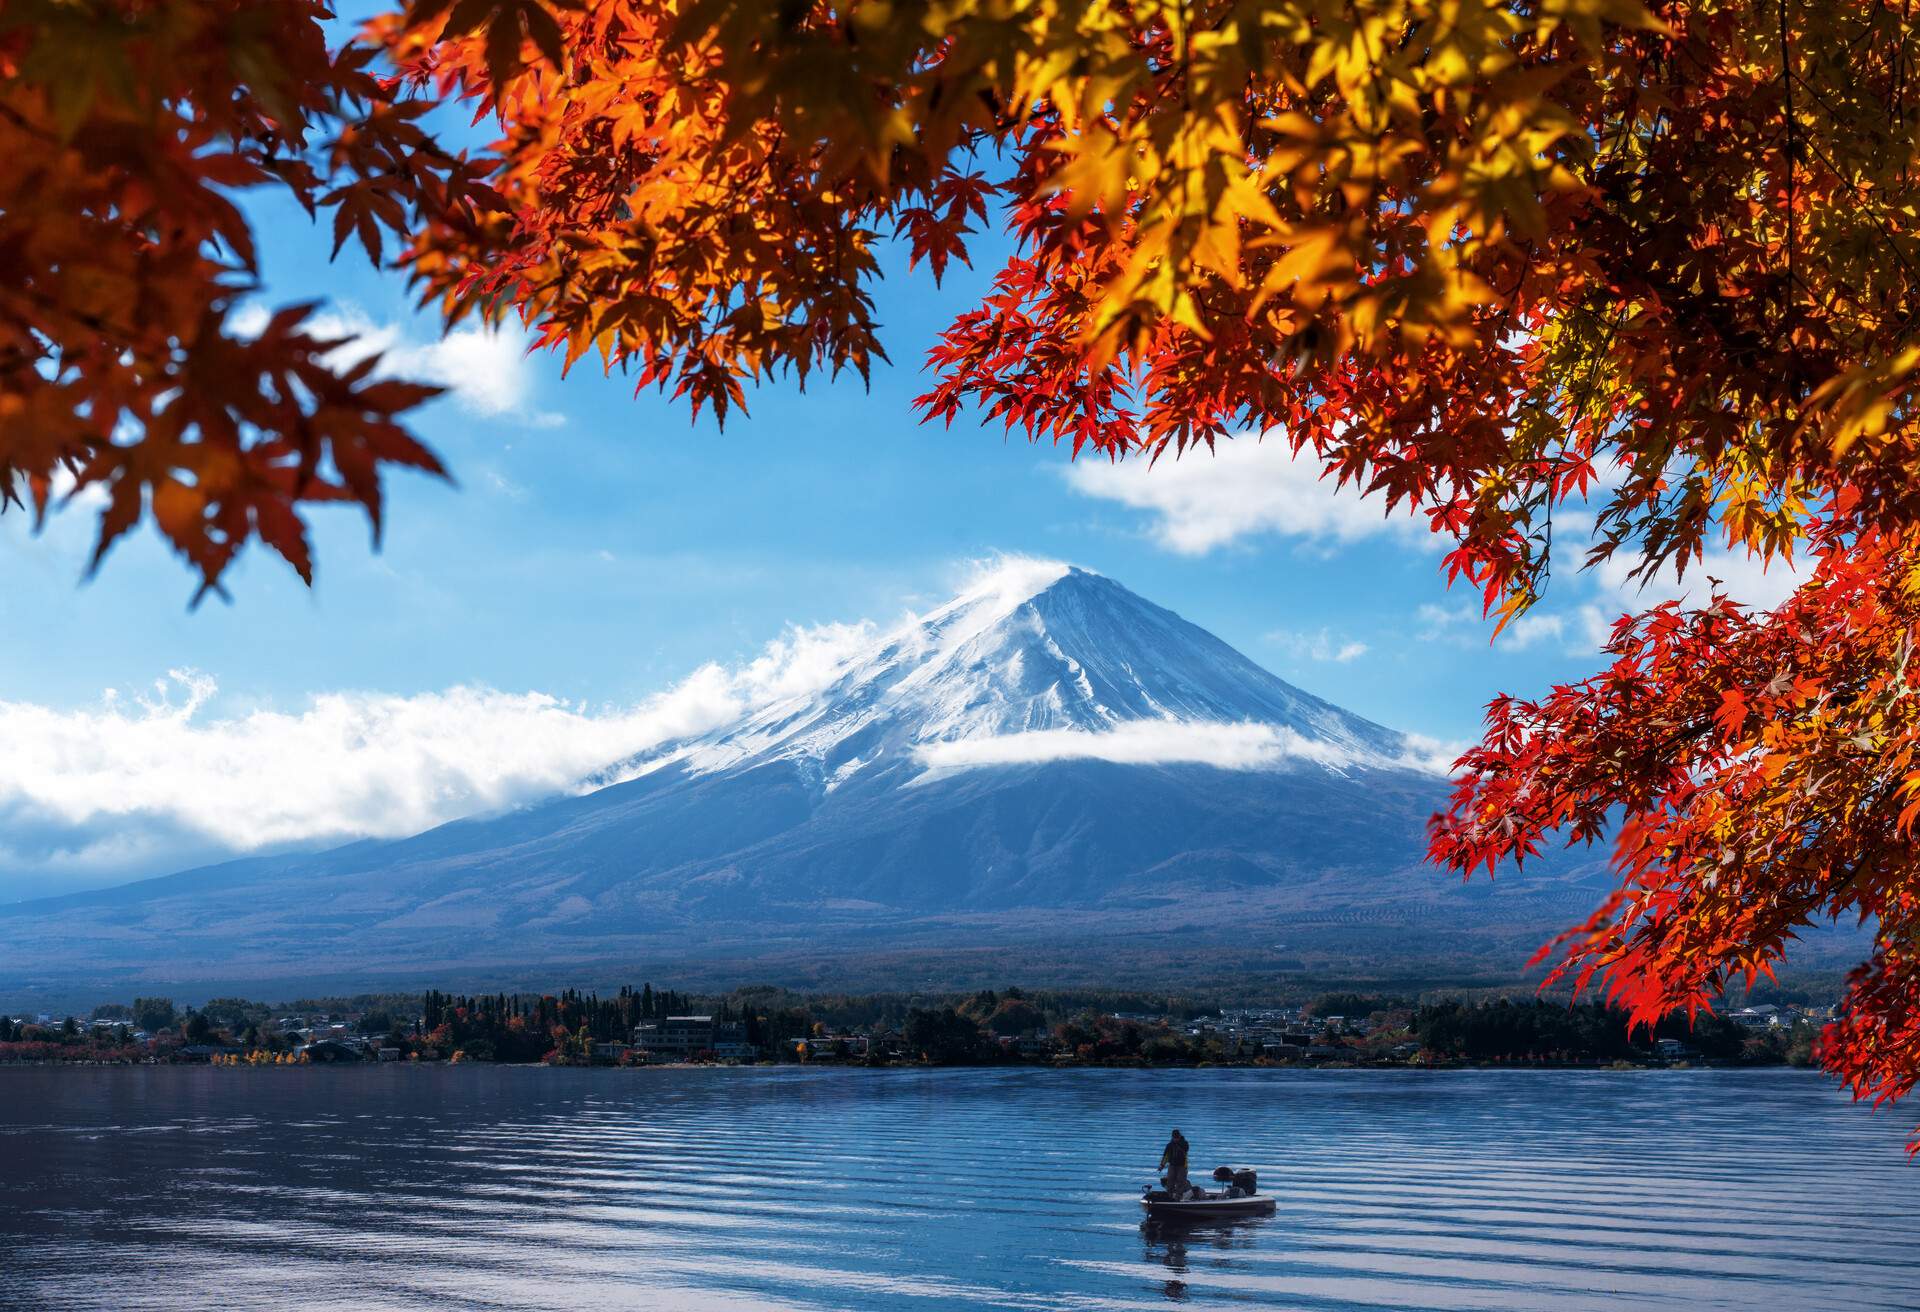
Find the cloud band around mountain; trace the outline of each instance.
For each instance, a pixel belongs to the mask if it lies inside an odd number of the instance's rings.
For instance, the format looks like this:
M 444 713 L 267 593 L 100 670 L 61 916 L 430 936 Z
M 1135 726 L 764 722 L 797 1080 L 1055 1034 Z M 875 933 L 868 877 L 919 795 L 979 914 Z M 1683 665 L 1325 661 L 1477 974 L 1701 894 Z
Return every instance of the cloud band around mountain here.
M 1311 763 L 1334 769 L 1362 767 L 1435 769 L 1437 763 L 1421 743 L 1411 743 L 1408 755 L 1393 757 L 1306 737 L 1288 728 L 1260 723 L 1216 723 L 1170 721 L 1127 721 L 1101 733 L 1074 729 L 1043 730 L 925 744 L 918 748 L 918 760 L 930 772 L 1087 760 L 1129 765 L 1198 764 L 1233 770 L 1272 769 L 1291 762 Z

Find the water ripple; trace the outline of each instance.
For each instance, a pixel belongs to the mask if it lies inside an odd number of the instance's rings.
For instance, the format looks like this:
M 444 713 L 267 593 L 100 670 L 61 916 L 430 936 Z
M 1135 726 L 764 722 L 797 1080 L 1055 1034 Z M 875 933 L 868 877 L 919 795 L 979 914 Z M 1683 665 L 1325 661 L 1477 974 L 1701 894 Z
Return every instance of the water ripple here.
M 0 1306 L 30 1308 L 654 1309 L 1005 1308 L 1107 1312 L 1182 1304 L 1333 1309 L 1912 1309 L 1920 1302 L 1920 1174 L 1902 1158 L 1903 1120 L 1850 1105 L 1818 1077 L 1799 1072 L 1269 1072 L 557 1071 L 513 1069 L 204 1070 L 0 1070 Z M 1181 1233 L 1140 1227 L 1135 1200 L 1171 1123 L 1196 1143 L 1195 1165 L 1251 1164 L 1281 1203 L 1274 1217 Z

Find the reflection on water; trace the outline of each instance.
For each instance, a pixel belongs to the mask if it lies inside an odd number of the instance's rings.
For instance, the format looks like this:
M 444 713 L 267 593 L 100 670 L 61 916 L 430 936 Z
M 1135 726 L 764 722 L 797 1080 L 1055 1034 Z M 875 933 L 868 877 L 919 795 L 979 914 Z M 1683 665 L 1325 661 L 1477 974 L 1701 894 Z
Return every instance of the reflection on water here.
M 1223 1252 L 1253 1246 L 1256 1231 L 1273 1223 L 1269 1216 L 1213 1221 L 1148 1220 L 1142 1223 L 1141 1230 L 1145 1240 L 1144 1257 L 1146 1262 L 1159 1262 L 1169 1274 L 1160 1289 L 1170 1301 L 1187 1301 L 1188 1286 L 1184 1277 L 1188 1269 L 1190 1245 L 1203 1253 L 1209 1248 Z
M 1920 1169 L 1905 1164 L 1903 1114 L 1870 1114 L 1803 1072 L 924 1071 L 622 1071 L 383 1067 L 347 1069 L 0 1069 L 0 1305 L 36 1308 L 956 1308 L 1103 1309 L 1243 1305 L 1315 1309 L 1910 1309 L 1920 1304 Z M 1222 1162 L 1254 1166 L 1277 1214 L 1205 1226 L 1142 1225 L 1137 1200 L 1172 1124 L 1193 1140 L 1195 1173 Z

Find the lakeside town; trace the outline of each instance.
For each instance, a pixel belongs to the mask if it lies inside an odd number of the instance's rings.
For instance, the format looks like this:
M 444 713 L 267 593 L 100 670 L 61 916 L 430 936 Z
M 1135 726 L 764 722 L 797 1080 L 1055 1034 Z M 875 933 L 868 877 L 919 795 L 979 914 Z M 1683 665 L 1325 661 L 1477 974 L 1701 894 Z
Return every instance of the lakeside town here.
M 707 999 L 645 986 L 606 997 L 593 993 L 369 996 L 269 1006 L 241 999 L 213 999 L 195 1008 L 152 996 L 95 1007 L 88 1016 L 0 1016 L 0 1063 L 276 1065 L 377 1062 L 498 1062 L 625 1067 L 674 1064 L 1149 1066 L 1746 1065 L 1811 1065 L 1818 1036 L 1835 1008 L 1802 1001 L 1760 1002 L 1634 1031 L 1616 1009 L 1540 998 L 1411 998 L 1341 991 L 1282 1006 L 1212 1006 L 1130 997 L 1107 1001 L 1007 987 L 952 999 L 811 997 L 765 986 Z

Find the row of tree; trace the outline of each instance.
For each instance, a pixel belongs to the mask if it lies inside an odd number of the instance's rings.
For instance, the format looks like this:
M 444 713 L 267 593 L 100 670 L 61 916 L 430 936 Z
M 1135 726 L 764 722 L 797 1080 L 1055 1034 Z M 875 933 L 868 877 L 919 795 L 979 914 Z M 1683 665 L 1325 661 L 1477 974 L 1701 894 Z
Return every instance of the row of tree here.
M 1810 1062 L 1817 1029 L 1810 1024 L 1754 1031 L 1714 1013 L 1702 1013 L 1691 1022 L 1679 1015 L 1667 1016 L 1650 1027 L 1632 1027 L 1628 1012 L 1598 1003 L 1569 1006 L 1537 1001 L 1500 1001 L 1478 1004 L 1452 1002 L 1423 1006 L 1411 1013 L 1406 1030 L 1426 1053 L 1471 1061 L 1558 1060 L 1587 1061 L 1627 1061 L 1645 1057 L 1658 1040 L 1673 1039 L 1707 1060 L 1762 1064 L 1789 1061 L 1803 1065 Z
M 391 1047 L 405 1057 L 510 1062 L 584 1062 L 594 1059 L 594 1044 L 628 1043 L 638 1025 L 693 1011 L 742 1026 L 746 1040 L 770 1057 L 808 1060 L 854 1053 L 821 1046 L 854 1030 L 886 1040 L 868 1046 L 869 1060 L 904 1059 L 948 1066 L 1067 1058 L 1097 1064 L 1173 1064 L 1281 1059 L 1310 1054 L 1319 1061 L 1611 1062 L 1647 1059 L 1661 1039 L 1675 1039 L 1706 1060 L 1741 1063 L 1810 1062 L 1818 1036 L 1812 1024 L 1754 1032 L 1712 1012 L 1635 1027 L 1618 1007 L 1537 999 L 1427 1000 L 1351 992 L 1325 994 L 1304 1006 L 1283 1047 L 1212 1031 L 1189 1035 L 1178 1012 L 1142 1018 L 1082 1004 L 1074 995 L 984 990 L 952 1000 L 873 995 L 810 999 L 765 986 L 705 998 L 649 985 L 604 996 L 594 992 L 390 995 L 290 1005 L 277 1010 L 322 1027 L 346 1022 L 374 1046 Z M 173 1054 L 192 1044 L 284 1057 L 318 1034 L 274 1020 L 275 1008 L 242 999 L 220 999 L 183 1011 L 169 998 L 144 998 L 95 1008 L 90 1025 L 71 1017 L 44 1026 L 0 1016 L 0 1060 L 125 1060 Z
M 419 1020 L 410 1034 L 394 1030 L 389 1039 L 404 1050 L 428 1050 L 444 1055 L 459 1051 L 467 1060 L 529 1061 L 585 1057 L 593 1043 L 626 1042 L 640 1024 L 687 1012 L 693 1006 L 690 996 L 669 989 L 655 990 L 649 982 L 637 991 L 626 985 L 610 997 L 569 989 L 557 994 L 530 995 L 501 993 L 457 996 L 430 990 L 422 1000 Z M 732 1020 L 731 1008 L 723 1000 L 715 1018 Z

